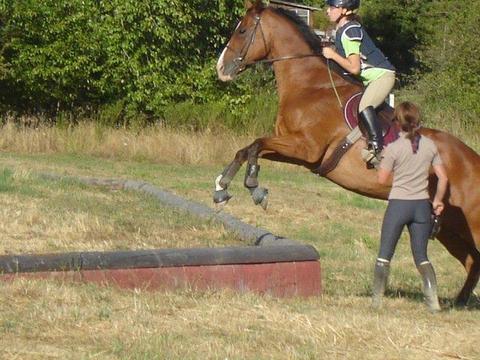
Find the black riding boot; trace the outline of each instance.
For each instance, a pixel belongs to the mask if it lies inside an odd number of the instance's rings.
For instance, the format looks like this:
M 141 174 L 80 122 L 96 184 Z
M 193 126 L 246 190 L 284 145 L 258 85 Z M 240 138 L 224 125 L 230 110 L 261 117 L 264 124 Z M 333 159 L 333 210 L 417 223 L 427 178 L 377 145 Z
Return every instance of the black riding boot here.
M 367 139 L 368 146 L 368 150 L 371 151 L 373 156 L 369 159 L 366 159 L 367 163 L 371 163 L 375 158 L 379 161 L 380 154 L 383 148 L 383 139 L 382 128 L 380 123 L 377 117 L 375 110 L 373 106 L 369 106 L 362 111 L 359 115 L 359 119 L 361 124 L 367 132 L 368 140 Z
M 437 312 L 441 310 L 438 299 L 437 290 L 437 285 L 436 278 L 433 266 L 430 262 L 426 262 L 421 264 L 417 267 L 422 277 L 423 283 L 423 291 L 426 303 L 428 307 L 431 312 Z
M 375 262 L 374 277 L 373 285 L 372 306 L 373 308 L 377 309 L 381 308 L 382 304 L 382 299 L 384 294 L 388 279 L 390 268 L 390 264 L 387 260 L 383 260 L 377 259 L 376 264 Z

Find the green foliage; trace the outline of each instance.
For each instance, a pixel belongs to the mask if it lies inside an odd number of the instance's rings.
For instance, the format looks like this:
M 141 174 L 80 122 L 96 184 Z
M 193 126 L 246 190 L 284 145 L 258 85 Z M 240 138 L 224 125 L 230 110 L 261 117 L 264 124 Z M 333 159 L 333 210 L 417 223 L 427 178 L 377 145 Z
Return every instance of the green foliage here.
M 429 9 L 429 13 L 427 35 L 417 53 L 422 66 L 416 74 L 415 88 L 429 106 L 438 112 L 448 111 L 459 114 L 464 126 L 478 125 L 478 118 L 480 114 L 480 93 L 477 88 L 480 81 L 480 59 L 478 55 L 479 42 L 477 33 L 474 29 L 480 21 L 480 15 L 478 11 L 480 7 L 480 0 L 474 0 L 463 3 L 460 7 L 457 2 L 445 1 L 437 1 L 432 3 Z
M 378 41 L 379 45 L 399 71 L 399 75 L 402 85 L 408 85 L 405 94 L 415 96 L 411 100 L 420 103 L 430 117 L 441 118 L 441 114 L 448 114 L 455 117 L 462 128 L 474 129 L 480 114 L 480 93 L 476 90 L 480 80 L 480 61 L 478 55 L 478 36 L 474 29 L 480 18 L 478 11 L 480 7 L 480 0 L 473 0 L 459 3 L 448 0 L 364 0 L 362 4 L 362 16 L 369 33 Z M 449 124 L 439 125 L 449 128 Z
M 396 67 L 402 83 L 408 79 L 404 76 L 412 73 L 418 65 L 415 58 L 415 49 L 424 34 L 424 23 L 422 19 L 426 12 L 428 1 L 408 0 L 369 0 L 362 2 L 361 13 L 362 21 L 367 29 L 369 34 L 375 39 L 378 45 Z
M 240 75 L 234 83 L 223 84 L 223 97 L 215 101 L 197 103 L 190 101 L 175 103 L 165 106 L 164 121 L 167 126 L 194 130 L 217 129 L 215 130 L 232 129 L 240 133 L 272 133 L 278 101 L 275 91 L 273 73 L 260 67 L 255 67 Z
M 102 54 L 102 45 L 94 21 L 99 15 L 98 9 L 92 6 L 93 1 L 66 1 L 46 0 L 44 1 L 6 1 L 2 7 L 4 23 L 2 30 L 2 52 L 7 68 L 7 73 L 1 84 L 1 95 L 4 100 L 18 106 L 27 103 L 32 104 L 32 110 L 51 110 L 57 108 L 63 108 L 64 104 L 73 105 L 101 98 L 103 89 L 97 83 L 99 68 L 98 61 Z
M 42 114 L 54 118 L 63 126 L 68 126 L 82 116 L 92 117 L 102 125 L 121 127 L 129 126 L 140 127 L 158 119 L 169 125 L 195 129 L 221 125 L 241 130 L 245 126 L 263 131 L 271 127 L 275 110 L 275 88 L 272 72 L 261 67 L 248 70 L 232 83 L 219 83 L 215 71 L 215 61 L 238 20 L 244 13 L 243 0 L 168 0 L 109 0 L 0 0 L 0 113 L 15 112 Z M 398 70 L 402 86 L 409 85 L 408 91 L 416 91 L 421 104 L 433 112 L 449 111 L 458 115 L 463 123 L 473 123 L 479 114 L 480 95 L 476 88 L 480 75 L 480 60 L 476 55 L 478 41 L 473 28 L 479 21 L 480 0 L 472 0 L 462 5 L 446 0 L 362 0 L 360 14 L 367 29 Z M 324 0 L 298 0 L 293 2 L 324 8 Z M 326 26 L 324 11 L 318 11 L 314 23 Z
M 230 1 L 220 0 L 213 3 L 202 0 L 183 1 L 179 0 L 153 0 L 142 2 L 131 0 L 98 1 L 91 0 L 4 0 L 0 7 L 2 57 L 0 61 L 0 95 L 3 102 L 24 110 L 55 112 L 59 110 L 93 106 L 125 100 L 126 111 L 140 111 L 150 114 L 160 114 L 162 107 L 170 103 L 190 99 L 197 101 L 210 100 L 215 84 L 212 63 L 244 6 L 241 0 Z

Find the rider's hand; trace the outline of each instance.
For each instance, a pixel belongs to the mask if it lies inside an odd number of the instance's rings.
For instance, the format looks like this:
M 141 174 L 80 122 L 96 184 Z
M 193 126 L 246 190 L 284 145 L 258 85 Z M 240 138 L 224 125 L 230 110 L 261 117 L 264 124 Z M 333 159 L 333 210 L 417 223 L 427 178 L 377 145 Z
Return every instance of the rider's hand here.
M 434 214 L 438 216 L 439 215 L 441 214 L 444 209 L 444 203 L 440 201 L 434 201 L 432 204 Z
M 325 58 L 329 59 L 333 59 L 334 55 L 335 57 L 336 52 L 333 48 L 329 47 L 323 47 L 322 49 L 322 53 Z

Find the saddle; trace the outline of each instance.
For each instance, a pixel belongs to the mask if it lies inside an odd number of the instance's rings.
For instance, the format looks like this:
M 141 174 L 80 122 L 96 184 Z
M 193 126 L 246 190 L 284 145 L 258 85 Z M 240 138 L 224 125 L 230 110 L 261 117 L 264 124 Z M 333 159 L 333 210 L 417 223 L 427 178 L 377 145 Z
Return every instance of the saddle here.
M 366 131 L 363 127 L 359 125 L 359 117 L 358 108 L 363 92 L 360 92 L 350 97 L 343 109 L 344 120 L 351 131 L 336 147 L 330 157 L 324 161 L 321 162 L 320 166 L 312 171 L 320 176 L 324 176 L 334 169 L 342 157 L 357 140 L 363 136 L 365 138 Z M 382 126 L 383 132 L 384 147 L 396 140 L 399 136 L 400 129 L 392 122 L 394 111 L 392 107 L 385 103 L 377 107 L 376 111 L 378 119 Z
M 386 103 L 384 103 L 377 108 L 376 111 L 378 118 L 382 126 L 383 132 L 384 147 L 397 139 L 399 135 L 399 130 L 392 121 L 394 109 Z M 361 98 L 364 93 L 360 92 L 350 97 L 344 107 L 344 119 L 348 127 L 352 130 L 359 125 L 359 114 L 358 109 Z M 359 126 L 363 136 L 365 136 L 365 130 L 363 127 Z

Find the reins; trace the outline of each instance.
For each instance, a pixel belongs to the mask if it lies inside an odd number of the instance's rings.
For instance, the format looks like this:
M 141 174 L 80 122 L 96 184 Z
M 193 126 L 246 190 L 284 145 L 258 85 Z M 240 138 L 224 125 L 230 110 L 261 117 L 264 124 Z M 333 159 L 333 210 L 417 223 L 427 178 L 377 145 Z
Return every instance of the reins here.
M 323 57 L 319 54 L 302 54 L 300 55 L 294 55 L 286 56 L 270 59 L 266 59 L 258 60 L 244 64 L 244 67 L 246 67 L 257 64 L 266 63 L 272 63 L 276 62 L 281 61 L 311 57 Z M 330 66 L 330 59 L 326 59 L 327 61 L 327 67 L 330 81 L 330 85 L 329 87 L 333 88 L 335 94 L 338 102 L 341 109 L 343 109 L 343 105 L 337 90 L 337 87 L 333 78 Z
M 342 103 L 339 95 L 334 82 L 330 67 L 330 59 L 327 59 L 327 67 L 329 76 L 332 86 L 333 89 L 337 98 L 340 108 L 343 109 L 343 105 Z
M 241 50 L 242 51 L 238 52 L 227 44 L 226 48 L 239 55 L 233 60 L 239 69 L 243 69 L 256 64 L 272 64 L 276 62 L 289 60 L 300 59 L 310 57 L 324 57 L 320 54 L 303 54 L 283 56 L 271 59 L 265 59 L 248 62 L 244 61 L 250 47 L 255 42 L 257 27 L 261 33 L 266 54 L 268 54 L 267 44 L 261 23 L 261 17 L 257 14 L 255 17 L 255 23 L 250 35 L 250 39 Z M 330 60 L 326 59 L 326 63 L 330 81 L 329 88 L 333 88 L 335 94 L 338 102 L 341 109 L 343 109 L 343 105 L 337 90 L 337 88 L 331 72 L 330 64 Z M 325 85 L 321 87 L 327 88 L 327 86 Z
M 280 61 L 295 59 L 299 59 L 309 57 L 321 57 L 321 55 L 317 54 L 301 54 L 297 55 L 294 55 L 286 56 L 270 59 L 266 59 L 258 60 L 244 64 L 248 66 L 259 63 L 272 63 Z

